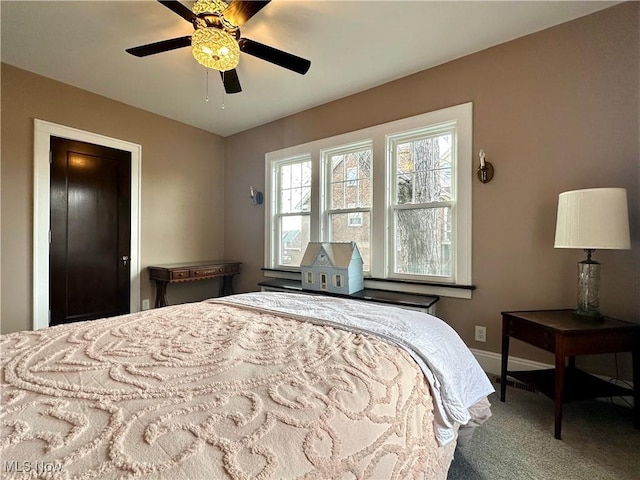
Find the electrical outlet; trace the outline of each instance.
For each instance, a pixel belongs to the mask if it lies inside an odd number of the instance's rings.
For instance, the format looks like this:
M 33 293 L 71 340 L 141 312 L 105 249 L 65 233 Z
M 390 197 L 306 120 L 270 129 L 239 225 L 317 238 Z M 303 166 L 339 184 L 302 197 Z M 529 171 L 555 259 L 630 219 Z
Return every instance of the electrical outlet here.
M 150 309 L 150 300 L 148 299 L 143 299 L 142 302 L 142 310 L 146 310 Z
M 486 327 L 484 326 L 475 326 L 475 340 L 479 342 L 486 342 Z

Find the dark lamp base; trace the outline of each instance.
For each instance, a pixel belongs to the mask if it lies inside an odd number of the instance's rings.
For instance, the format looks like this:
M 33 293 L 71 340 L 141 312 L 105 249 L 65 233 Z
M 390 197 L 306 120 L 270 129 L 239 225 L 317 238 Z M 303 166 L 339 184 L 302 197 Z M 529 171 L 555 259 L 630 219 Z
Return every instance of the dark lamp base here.
M 601 320 L 605 317 L 597 310 L 587 310 L 575 309 L 573 313 L 574 318 L 578 319 L 587 320 Z

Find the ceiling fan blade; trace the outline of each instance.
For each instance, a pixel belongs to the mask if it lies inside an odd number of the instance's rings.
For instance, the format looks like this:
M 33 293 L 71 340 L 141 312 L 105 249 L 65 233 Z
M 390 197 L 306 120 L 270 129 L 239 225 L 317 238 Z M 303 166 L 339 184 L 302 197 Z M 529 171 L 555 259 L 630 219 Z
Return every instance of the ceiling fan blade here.
M 190 22 L 194 21 L 196 17 L 194 13 L 188 8 L 177 1 L 173 0 L 158 0 L 161 4 L 168 8 L 186 20 Z
M 233 69 L 225 72 L 220 72 L 220 76 L 221 76 L 226 93 L 229 94 L 238 93 L 242 91 L 236 69 Z
M 283 51 L 274 48 L 246 38 L 241 38 L 238 42 L 241 51 L 248 54 L 293 71 L 303 75 L 310 69 L 311 62 L 305 59 Z
M 191 35 L 162 41 L 127 49 L 126 52 L 138 57 L 143 57 L 176 49 L 189 46 L 191 45 Z
M 270 2 L 270 0 L 264 1 L 249 1 L 233 0 L 223 12 L 224 19 L 237 26 L 241 26 Z

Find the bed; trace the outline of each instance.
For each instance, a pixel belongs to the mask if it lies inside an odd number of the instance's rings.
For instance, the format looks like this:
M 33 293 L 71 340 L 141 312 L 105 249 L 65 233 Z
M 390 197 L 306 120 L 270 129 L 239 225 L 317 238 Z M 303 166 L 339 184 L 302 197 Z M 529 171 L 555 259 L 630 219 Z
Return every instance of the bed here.
M 491 415 L 487 396 L 494 389 L 458 335 L 440 319 L 419 312 L 330 297 L 270 292 L 257 292 L 150 310 L 123 316 L 3 335 L 0 342 L 1 368 L 0 448 L 3 478 L 92 479 L 148 478 L 184 479 L 368 479 L 407 478 L 446 479 L 457 441 Z

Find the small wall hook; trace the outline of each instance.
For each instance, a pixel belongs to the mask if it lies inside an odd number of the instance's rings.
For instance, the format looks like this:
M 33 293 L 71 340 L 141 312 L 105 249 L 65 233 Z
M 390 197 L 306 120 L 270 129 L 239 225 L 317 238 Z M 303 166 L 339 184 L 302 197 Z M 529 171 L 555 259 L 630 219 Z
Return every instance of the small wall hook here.
M 479 152 L 480 165 L 477 171 L 478 179 L 483 183 L 487 183 L 491 181 L 494 175 L 494 168 L 492 164 L 486 160 L 486 156 L 484 150 L 481 149 Z
M 253 205 L 261 205 L 263 202 L 264 198 L 262 192 L 258 191 L 253 188 L 253 186 L 250 186 L 250 197 Z

